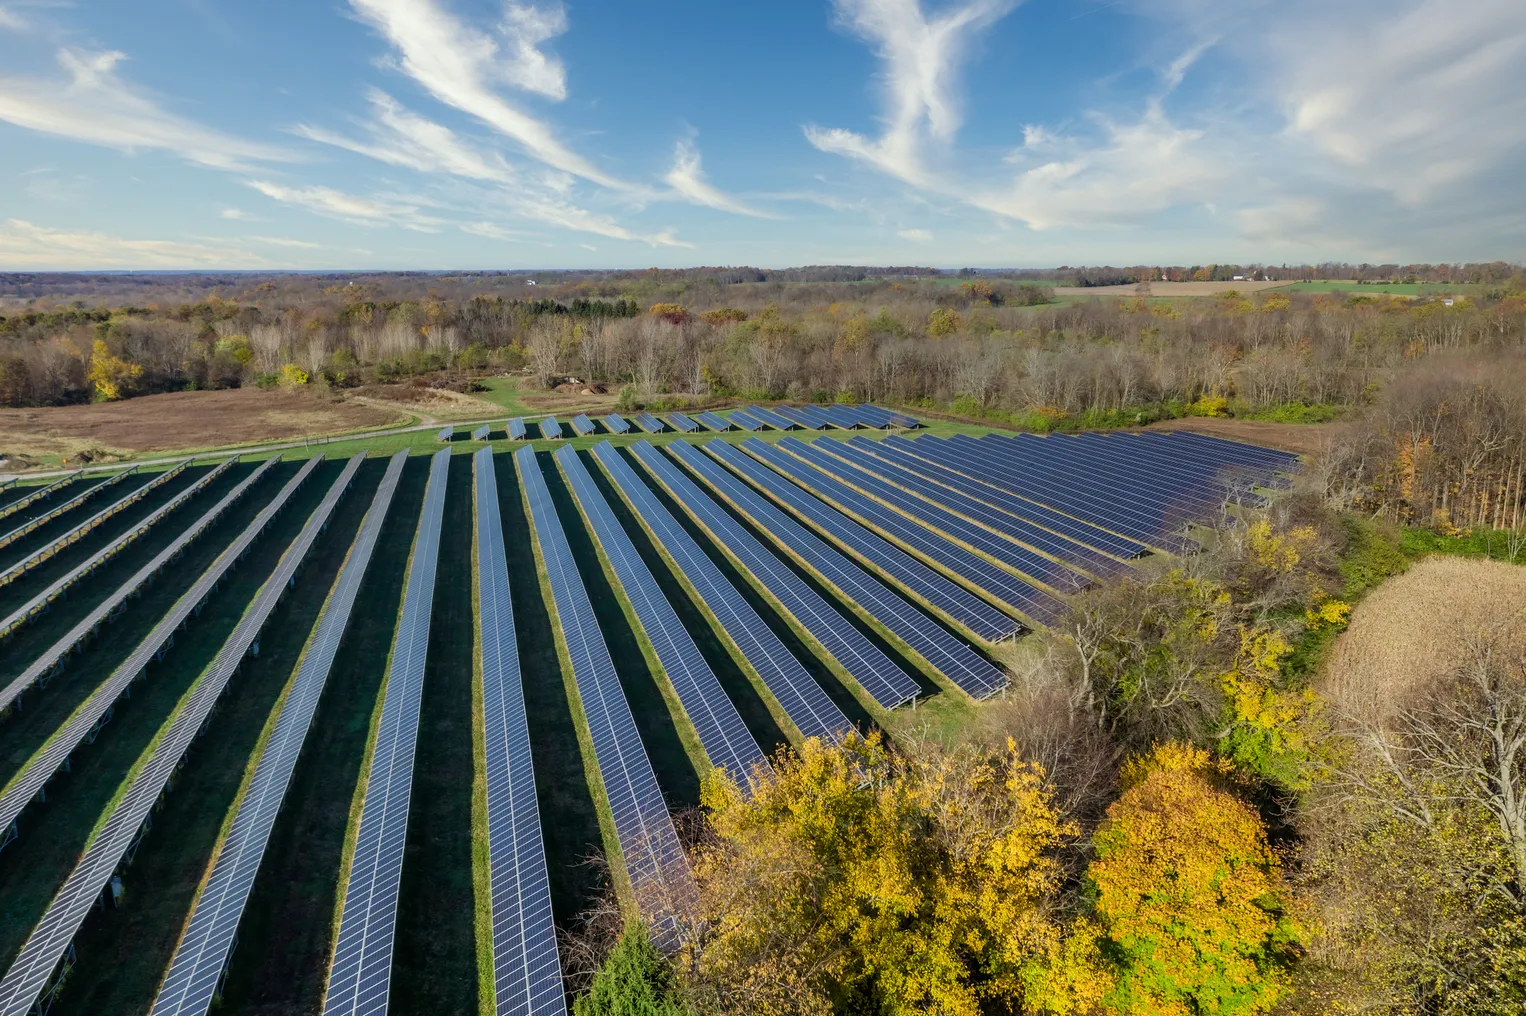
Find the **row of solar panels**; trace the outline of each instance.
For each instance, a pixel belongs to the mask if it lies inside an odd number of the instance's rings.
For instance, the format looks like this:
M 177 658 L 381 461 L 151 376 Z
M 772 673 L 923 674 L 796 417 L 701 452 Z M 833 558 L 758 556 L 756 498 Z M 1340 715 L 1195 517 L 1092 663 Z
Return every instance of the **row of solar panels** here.
M 800 563 L 918 658 L 973 696 L 983 698 L 1005 685 L 1005 675 L 931 613 L 991 642 L 1021 630 L 1014 612 L 1033 618 L 1064 608 L 1049 589 L 1123 568 L 1147 544 L 1129 544 L 1100 520 L 1089 522 L 1030 498 L 1003 468 L 977 476 L 927 439 L 806 443 L 789 438 L 779 444 L 634 446 L 629 453 L 808 636 L 886 709 L 914 699 L 922 687 L 789 567 Z M 518 666 L 491 451 L 476 453 L 478 579 L 485 707 L 497 1012 L 564 1012 Z M 325 1012 L 385 1012 L 392 944 L 448 453 L 435 455 L 409 574 L 329 979 Z M 681 848 L 535 454 L 527 446 L 514 456 L 632 885 L 665 942 L 676 934 L 672 908 L 692 888 Z M 287 707 L 254 774 L 258 795 L 246 796 L 197 904 L 153 1012 L 205 1012 L 211 1003 L 262 851 L 404 456 L 397 454 L 322 616 Z M 764 756 L 578 455 L 563 446 L 556 461 L 713 764 L 750 776 L 768 767 Z M 833 737 L 848 727 L 846 718 L 616 449 L 606 441 L 592 453 L 641 525 L 680 569 L 736 648 L 803 734 Z M 1231 442 L 1152 434 L 1139 446 L 1048 444 L 980 449 L 995 462 L 1061 458 L 1106 479 L 1170 475 L 1198 508 L 1279 482 L 1292 457 L 1246 453 Z M 0 1013 L 25 1011 L 37 997 L 102 884 L 111 874 L 174 765 L 160 760 L 190 745 L 180 717 L 105 825 L 107 843 L 95 839 L 0 987 Z M 360 460 L 357 455 L 308 524 L 214 665 L 211 691 L 198 684 L 191 711 L 204 719 Z M 311 459 L 218 562 L 234 559 L 317 463 Z M 83 720 L 155 652 L 153 634 L 91 701 Z M 172 630 L 217 581 L 215 564 L 154 632 Z M 770 549 L 734 520 L 723 503 L 765 532 L 784 553 Z M 1120 450 L 1151 465 L 1132 469 L 1114 454 Z
M 666 422 L 649 412 L 638 413 L 628 421 L 618 413 L 610 413 L 602 418 L 605 434 L 620 435 L 629 433 L 633 424 L 647 434 L 659 434 L 669 429 L 682 433 L 695 433 L 705 430 L 715 431 L 748 430 L 906 429 L 920 426 L 920 420 L 870 404 L 852 406 L 834 404 L 823 406 L 808 405 L 797 408 L 782 406 L 771 409 L 755 406 L 730 411 L 729 417 L 716 412 L 704 412 L 692 417 L 680 412 L 669 413 Z M 592 436 L 598 432 L 598 424 L 585 413 L 570 419 L 570 428 L 578 436 Z M 564 437 L 563 427 L 554 417 L 545 417 L 537 425 L 540 436 L 548 440 Z M 509 440 L 524 440 L 529 434 L 528 426 L 523 418 L 515 418 L 506 423 L 505 432 Z M 472 431 L 471 440 L 487 441 L 492 433 L 492 424 L 482 424 Z M 448 443 L 454 440 L 454 427 L 444 427 L 437 433 L 437 441 Z

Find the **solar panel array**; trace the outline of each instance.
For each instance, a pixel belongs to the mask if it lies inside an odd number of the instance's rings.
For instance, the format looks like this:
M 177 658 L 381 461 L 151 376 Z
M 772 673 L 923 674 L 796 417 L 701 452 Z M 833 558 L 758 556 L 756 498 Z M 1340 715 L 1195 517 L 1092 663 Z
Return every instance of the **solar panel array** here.
M 731 584 L 678 521 L 638 477 L 611 444 L 598 444 L 593 453 L 633 508 L 696 591 L 702 603 L 716 619 L 730 641 L 745 658 L 803 736 L 835 740 L 849 727 L 849 722 L 828 695 Z
M 486 774 L 486 799 L 494 977 L 494 1011 L 501 1016 L 560 1016 L 566 1012 L 541 826 L 503 535 L 495 465 L 491 452 L 485 448 L 474 455 L 478 610 Z
M 890 708 L 912 701 L 921 690 L 917 683 L 785 564 L 729 516 L 726 511 L 652 447 L 642 443 L 633 448 L 638 459 L 700 523 L 704 526 L 819 644 L 882 706 Z M 724 481 L 727 474 L 683 441 L 673 445 L 681 460 L 705 474 L 717 474 Z
M 72 510 L 76 506 L 92 498 L 137 472 L 138 466 L 132 466 L 113 475 L 109 478 L 92 485 L 68 500 L 33 518 L 0 536 L 0 548 L 4 548 L 57 518 Z
M 677 929 L 669 901 L 673 894 L 692 894 L 692 883 L 687 861 L 628 704 L 544 478 L 531 448 L 515 453 L 515 461 L 530 508 L 531 520 L 552 591 L 556 618 L 566 646 L 624 860 L 637 900 L 644 912 L 656 918 L 655 940 L 666 948 L 676 943 Z
M 104 621 L 115 615 L 125 602 L 233 504 L 280 459 L 272 458 L 263 463 L 215 505 L 87 615 L 80 622 L 0 691 L 0 711 L 9 708 L 23 691 L 49 674 Z M 234 460 L 230 459 L 109 545 L 37 594 L 0 624 L 0 633 L 8 633 L 45 608 L 53 597 L 62 595 L 72 584 L 147 531 L 158 520 L 173 511 L 233 465 Z
M 580 436 L 588 436 L 593 434 L 596 430 L 595 424 L 585 414 L 579 414 L 570 421 L 571 428 Z
M 174 633 L 209 596 L 223 577 L 321 460 L 313 458 L 299 471 L 181 597 L 145 638 L 75 712 L 22 769 L 0 795 L 0 829 L 8 828 L 75 750 L 91 736 L 119 698 L 145 672 L 149 662 L 173 642 Z M 15 695 L 25 688 L 21 681 L 38 673 L 36 663 L 7 688 L 5 693 Z
M 640 624 L 685 711 L 694 726 L 704 752 L 713 766 L 724 769 L 745 786 L 757 767 L 768 767 L 767 759 L 668 600 L 576 453 L 568 447 L 559 450 L 555 456 L 593 529 Z
M 870 573 L 839 552 L 735 478 L 715 466 L 694 449 L 675 449 L 676 456 L 702 475 L 738 509 L 767 531 L 830 583 L 945 676 L 975 697 L 984 697 L 1006 685 L 1005 674 Z M 743 470 L 766 471 L 735 449 L 720 443 L 713 443 L 707 448 L 718 458 Z M 881 686 L 868 689 L 887 709 L 900 702 L 890 698 L 902 688 Z M 914 696 L 917 689 L 913 681 L 906 690 Z
M 508 421 L 507 426 L 507 434 L 510 440 L 521 440 L 525 439 L 527 431 L 523 418 L 515 418 Z
M 1022 630 L 1017 622 L 837 510 L 805 492 L 811 490 L 892 534 L 913 524 L 763 442 L 751 438 L 741 447 L 806 488 L 802 489 L 719 447 L 712 452 L 806 519 L 892 577 L 904 587 L 986 641 L 1000 641 Z
M 879 460 L 841 442 L 808 445 L 797 441 L 788 441 L 788 450 L 811 462 L 823 470 L 863 490 L 958 543 L 971 547 L 1034 581 L 1041 582 L 1062 593 L 1076 592 L 1089 584 L 1089 578 L 1072 567 L 1044 556 L 987 527 L 972 522 L 930 501 L 907 492 L 903 485 L 923 486 L 915 475 L 883 465 Z M 896 485 L 881 478 L 888 473 L 895 473 Z
M 488 440 L 491 430 L 491 424 L 484 424 L 474 429 L 471 435 L 472 441 L 484 441 Z
M 607 430 L 613 434 L 626 434 L 630 429 L 630 423 L 616 413 L 609 413 L 604 418 L 604 424 Z
M 540 421 L 539 428 L 542 436 L 547 439 L 556 439 L 562 437 L 562 429 L 557 420 L 553 417 L 548 417 Z
M 732 423 L 726 418 L 714 412 L 707 411 L 697 415 L 695 419 L 711 431 L 724 432 L 734 429 Z
M 668 415 L 668 423 L 676 430 L 683 433 L 695 433 L 700 429 L 698 424 L 684 413 L 674 412 Z
M 389 998 L 392 955 L 416 746 L 450 456 L 446 449 L 432 455 L 429 478 L 409 565 L 400 619 L 396 630 L 351 862 L 329 972 L 323 1011 L 328 1016 L 364 1016 L 385 1013 Z
M 187 469 L 190 463 L 186 460 L 168 470 L 163 471 L 148 482 L 137 487 L 119 499 L 0 573 L 0 586 L 8 584 L 75 543 L 104 523 L 177 477 Z
M 193 908 L 151 1009 L 150 1016 L 205 1016 L 216 1000 L 222 975 L 235 943 L 238 927 L 327 680 L 408 453 L 405 449 L 393 455 L 323 608 L 269 738 L 258 755 L 248 786 L 237 802 L 233 821 L 213 860 L 210 873 L 197 894 Z M 363 452 L 350 461 L 357 468 L 365 457 Z M 348 481 L 355 471 L 348 468 L 340 481 Z
M 787 420 L 799 428 L 813 430 L 823 429 L 822 423 L 815 418 L 794 407 L 784 406 L 776 406 L 773 411 L 779 416 Z
M 439 442 L 448 443 L 453 440 L 454 430 L 454 426 L 447 426 L 438 431 L 436 437 Z
M 782 431 L 787 431 L 798 429 L 799 425 L 791 420 L 763 407 L 757 406 L 751 406 L 746 409 L 746 413 L 752 418 L 775 430 Z
M 50 498 L 53 493 L 70 484 L 83 475 L 83 471 L 76 471 L 50 484 L 38 487 L 0 508 L 0 519 L 6 518 L 21 511 L 40 500 Z
M 33 931 L 0 984 L 0 1015 L 23 1016 L 30 1012 L 96 900 L 130 850 L 193 740 L 197 737 L 235 671 L 249 651 L 358 466 L 358 457 L 346 468 L 263 585 L 206 672 L 193 686 L 187 699 L 107 817 Z M 292 491 L 319 461 L 314 457 L 287 486 Z M 273 513 L 269 508 L 261 513 L 267 520 Z
M 648 412 L 641 412 L 633 418 L 634 423 L 643 431 L 650 434 L 658 434 L 663 432 L 665 427 L 660 419 Z

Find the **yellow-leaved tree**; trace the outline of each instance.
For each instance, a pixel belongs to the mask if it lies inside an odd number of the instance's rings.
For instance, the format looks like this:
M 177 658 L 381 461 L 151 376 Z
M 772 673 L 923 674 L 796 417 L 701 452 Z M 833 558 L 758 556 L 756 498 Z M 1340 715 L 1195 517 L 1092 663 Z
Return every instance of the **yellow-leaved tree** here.
M 995 752 L 965 746 L 948 752 L 918 744 L 891 753 L 875 735 L 834 746 L 812 740 L 777 764 L 777 777 L 756 784 L 751 797 L 721 776 L 705 785 L 711 835 L 696 857 L 703 933 L 682 958 L 709 1010 L 767 1015 L 836 1013 L 863 1016 L 922 1013 L 969 1016 L 993 1012 L 1085 1013 L 1094 1009 L 1109 984 L 1099 972 L 1093 937 L 1067 939 L 1056 905 L 1063 873 L 1052 853 L 1076 831 L 1055 814 L 1039 768 L 1020 759 L 1012 745 Z
M 1102 952 L 1116 963 L 1117 983 L 1104 1000 L 1107 1011 L 1134 1016 L 1238 1016 L 1266 1012 L 1286 990 L 1288 970 L 1304 933 L 1289 913 L 1290 899 L 1277 857 L 1269 846 L 1260 817 L 1223 784 L 1231 767 L 1202 749 L 1170 742 L 1124 768 L 1125 789 L 1094 836 L 1095 857 L 1087 871 L 1095 893 L 1094 914 L 1104 940 Z
M 144 373 L 142 366 L 111 353 L 107 345 L 103 340 L 98 339 L 94 342 L 89 371 L 87 375 L 99 401 L 115 401 L 128 395 L 134 381 Z

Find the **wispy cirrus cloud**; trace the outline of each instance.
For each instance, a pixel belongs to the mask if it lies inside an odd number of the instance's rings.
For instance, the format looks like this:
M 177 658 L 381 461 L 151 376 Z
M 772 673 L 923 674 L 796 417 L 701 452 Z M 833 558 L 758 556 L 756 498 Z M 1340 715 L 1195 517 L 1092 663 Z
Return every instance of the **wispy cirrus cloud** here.
M 310 140 L 349 150 L 382 162 L 428 174 L 444 173 L 482 181 L 512 182 L 517 175 L 498 153 L 481 151 L 444 126 L 401 107 L 390 95 L 373 88 L 368 95 L 374 119 L 359 122 L 368 139 L 359 140 L 318 127 L 304 124 L 295 128 L 296 133 Z
M 926 140 L 951 141 L 962 122 L 955 87 L 960 61 L 976 33 L 1009 13 L 1020 0 L 967 0 L 931 18 L 923 11 L 920 0 L 836 0 L 835 9 L 840 24 L 873 46 L 883 65 L 885 102 L 884 131 L 876 140 L 843 128 L 805 127 L 807 139 L 820 150 L 856 158 L 910 184 L 926 187 L 936 181 L 924 158 Z
M 63 80 L 19 77 L 0 77 L 0 120 L 37 131 L 125 151 L 160 150 L 172 152 L 193 163 L 221 170 L 245 170 L 258 163 L 295 161 L 296 156 L 283 148 L 242 139 L 169 112 L 155 100 L 123 78 L 116 69 L 126 56 L 118 51 L 93 52 L 65 47 L 57 52 L 57 60 L 65 74 Z
M 207 267 L 244 267 L 266 265 L 270 262 L 237 243 L 208 244 L 156 239 L 132 239 L 99 232 L 63 230 L 39 225 L 20 219 L 7 219 L 0 227 L 0 266 L 19 269 L 113 267 L 117 266 L 172 268 Z
M 265 180 L 250 179 L 245 181 L 248 186 L 274 200 L 355 225 L 370 226 L 392 225 L 420 232 L 437 232 L 447 222 L 435 216 L 424 214 L 421 209 L 426 202 L 417 199 L 386 196 L 361 197 L 321 185 L 290 186 Z
M 692 139 L 681 139 L 675 147 L 673 166 L 664 179 L 676 194 L 695 204 L 737 214 L 760 218 L 778 218 L 773 214 L 756 209 L 718 189 L 706 179 L 702 170 L 700 153 Z
M 518 143 L 526 153 L 542 163 L 604 187 L 630 190 L 634 186 L 600 169 L 565 145 L 549 124 L 529 114 L 499 93 L 495 86 L 506 85 L 556 100 L 565 97 L 565 73 L 560 62 L 542 52 L 539 46 L 566 29 L 566 18 L 560 7 L 544 9 L 509 3 L 498 39 L 459 20 L 435 0 L 350 0 L 351 9 L 395 48 L 398 68 L 441 102 L 471 116 Z

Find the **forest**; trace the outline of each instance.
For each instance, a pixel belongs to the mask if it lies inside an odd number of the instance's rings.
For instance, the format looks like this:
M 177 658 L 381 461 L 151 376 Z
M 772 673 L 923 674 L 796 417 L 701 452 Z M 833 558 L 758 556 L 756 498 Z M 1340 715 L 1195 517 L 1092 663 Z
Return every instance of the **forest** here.
M 367 386 L 515 374 L 536 385 L 605 383 L 625 407 L 686 408 L 746 400 L 885 402 L 934 418 L 1040 432 L 1132 427 L 1185 416 L 1309 424 L 1316 438 L 1297 485 L 1260 510 L 1226 511 L 1198 554 L 1156 562 L 1076 597 L 1069 625 L 1025 640 L 1012 689 L 962 729 L 866 734 L 835 746 L 810 740 L 743 792 L 747 774 L 713 774 L 686 828 L 698 889 L 667 904 L 686 928 L 681 947 L 665 956 L 614 899 L 592 911 L 571 943 L 579 1016 L 614 1014 L 1213 1014 L 1297 1013 L 1506 1014 L 1526 1010 L 1526 550 L 1526 271 L 1510 265 L 1300 266 L 1281 278 L 1411 280 L 1446 288 L 1405 297 L 1282 288 L 1167 299 L 1150 292 L 1150 280 L 1283 273 L 1265 266 L 934 273 L 927 269 L 721 269 L 482 277 L 425 275 L 104 281 L 122 301 L 97 306 L 76 281 L 32 280 L 39 294 L 0 321 L 0 405 L 56 405 L 192 389 L 276 385 L 332 400 Z M 1131 296 L 1070 297 L 1058 287 L 1134 283 Z M 162 281 L 176 300 L 146 298 Z

